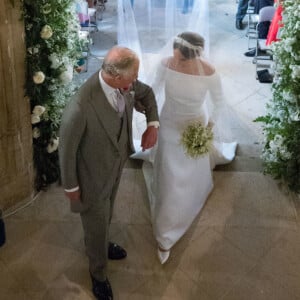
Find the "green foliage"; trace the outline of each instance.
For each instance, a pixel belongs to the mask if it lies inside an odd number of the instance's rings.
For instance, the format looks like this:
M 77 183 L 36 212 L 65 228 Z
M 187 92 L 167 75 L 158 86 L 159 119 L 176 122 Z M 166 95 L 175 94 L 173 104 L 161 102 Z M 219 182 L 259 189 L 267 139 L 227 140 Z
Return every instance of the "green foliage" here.
M 262 156 L 264 163 L 264 170 L 266 174 L 269 174 L 285 183 L 292 191 L 300 193 L 300 94 L 300 8 L 300 0 L 285 0 L 283 4 L 284 8 L 283 19 L 284 27 L 282 28 L 281 39 L 279 42 L 275 42 L 272 46 L 274 54 L 275 66 L 275 73 L 274 82 L 272 86 L 273 96 L 271 101 L 267 107 L 267 115 L 262 117 L 258 117 L 255 121 L 263 123 L 263 129 L 265 137 L 265 143 Z
M 75 90 L 75 86 L 73 83 L 74 68 L 81 55 L 80 51 L 79 26 L 75 9 L 75 0 L 22 0 L 23 15 L 25 26 L 25 34 L 27 52 L 26 55 L 26 96 L 29 98 L 32 112 L 31 118 L 33 133 L 33 141 L 34 161 L 36 172 L 36 178 L 35 182 L 37 191 L 59 179 L 58 148 L 58 133 L 62 112 L 68 100 Z

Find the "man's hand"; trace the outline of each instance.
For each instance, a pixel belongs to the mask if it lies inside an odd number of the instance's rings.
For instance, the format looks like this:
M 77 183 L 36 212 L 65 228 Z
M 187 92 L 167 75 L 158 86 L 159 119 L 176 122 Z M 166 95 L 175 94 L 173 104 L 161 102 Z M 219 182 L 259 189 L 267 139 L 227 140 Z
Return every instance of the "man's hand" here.
M 158 133 L 158 128 L 156 128 L 153 126 L 148 126 L 145 132 L 143 133 L 141 143 L 142 151 L 144 151 L 147 149 L 151 148 L 156 144 Z
M 79 188 L 78 190 L 71 192 L 69 192 L 65 191 L 65 195 L 69 198 L 69 200 L 73 201 L 77 201 L 80 200 L 81 193 Z

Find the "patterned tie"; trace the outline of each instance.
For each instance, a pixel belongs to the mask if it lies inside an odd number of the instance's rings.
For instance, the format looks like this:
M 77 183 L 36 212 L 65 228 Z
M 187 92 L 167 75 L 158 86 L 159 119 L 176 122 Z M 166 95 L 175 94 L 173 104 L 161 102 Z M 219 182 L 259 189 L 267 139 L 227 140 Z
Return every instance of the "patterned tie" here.
M 115 92 L 115 98 L 117 107 L 117 111 L 120 117 L 123 115 L 125 108 L 125 103 L 123 95 L 122 95 L 118 89 L 116 89 Z

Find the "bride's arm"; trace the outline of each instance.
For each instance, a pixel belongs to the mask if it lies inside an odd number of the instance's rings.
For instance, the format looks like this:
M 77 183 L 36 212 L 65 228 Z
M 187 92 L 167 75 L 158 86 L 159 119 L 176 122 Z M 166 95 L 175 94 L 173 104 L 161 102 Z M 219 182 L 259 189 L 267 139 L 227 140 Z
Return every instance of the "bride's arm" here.
M 213 129 L 215 137 L 215 140 L 219 141 L 228 142 L 233 140 L 231 126 L 230 126 L 232 118 L 232 109 L 226 100 L 225 95 L 223 91 L 221 78 L 219 74 L 215 73 L 212 77 L 209 86 L 209 100 L 208 98 L 209 106 L 209 122 L 212 122 L 214 124 Z
M 219 102 L 221 102 L 225 99 L 222 98 L 224 97 L 223 92 L 222 84 L 220 75 L 218 74 L 216 70 L 215 69 L 214 73 L 210 79 L 211 79 L 209 82 L 209 92 L 211 100 L 215 105 L 220 104 Z

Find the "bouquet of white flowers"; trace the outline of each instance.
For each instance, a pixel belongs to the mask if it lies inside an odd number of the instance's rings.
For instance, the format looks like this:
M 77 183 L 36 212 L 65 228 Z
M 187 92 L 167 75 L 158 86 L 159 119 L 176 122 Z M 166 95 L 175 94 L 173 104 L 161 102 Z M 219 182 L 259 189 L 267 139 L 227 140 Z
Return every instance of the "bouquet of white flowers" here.
M 181 143 L 185 149 L 186 154 L 193 158 L 196 158 L 209 152 L 213 139 L 213 134 L 211 126 L 204 127 L 200 121 L 194 121 L 186 127 L 182 134 L 181 139 Z

